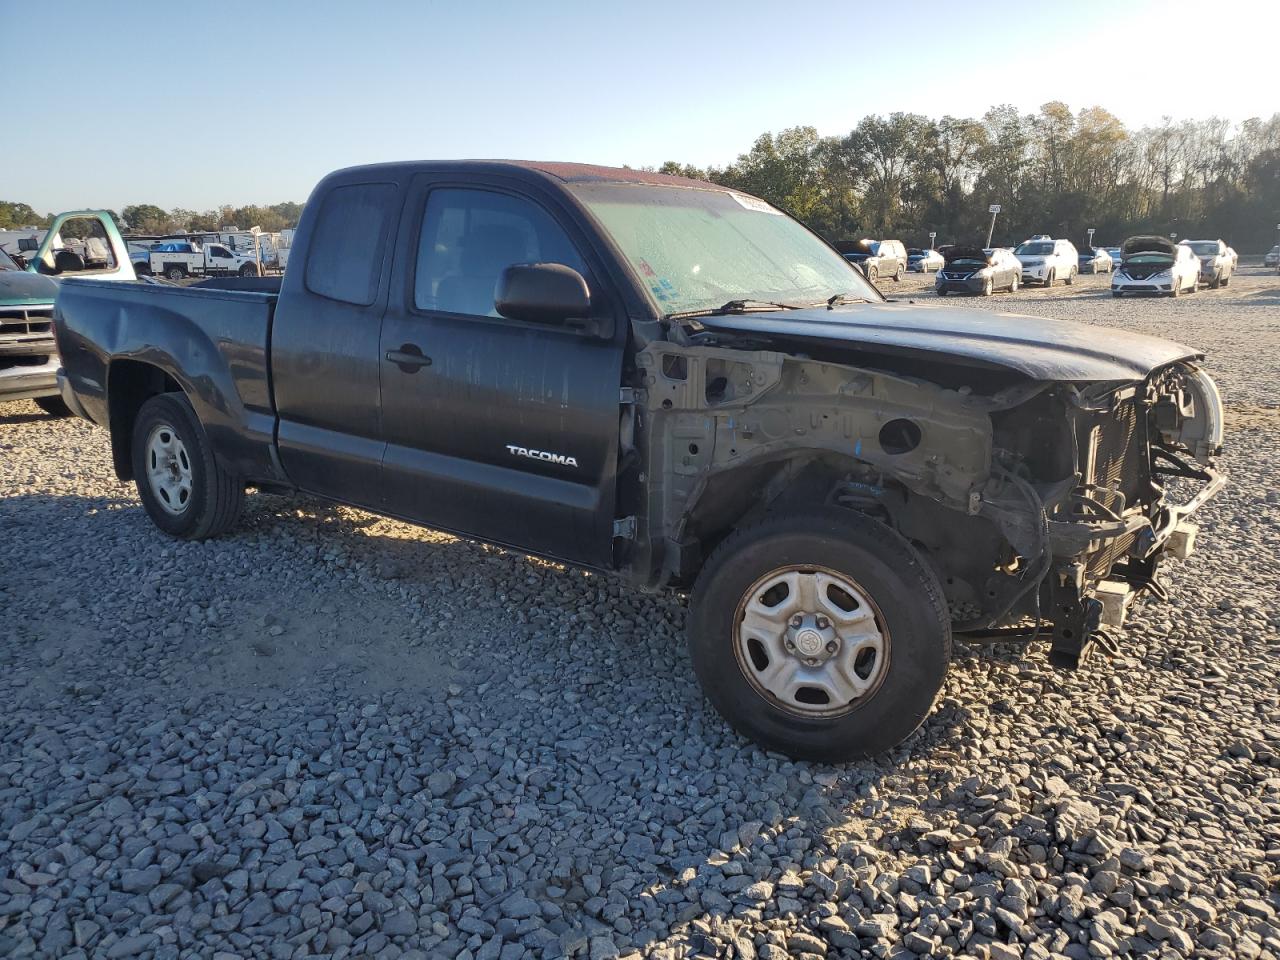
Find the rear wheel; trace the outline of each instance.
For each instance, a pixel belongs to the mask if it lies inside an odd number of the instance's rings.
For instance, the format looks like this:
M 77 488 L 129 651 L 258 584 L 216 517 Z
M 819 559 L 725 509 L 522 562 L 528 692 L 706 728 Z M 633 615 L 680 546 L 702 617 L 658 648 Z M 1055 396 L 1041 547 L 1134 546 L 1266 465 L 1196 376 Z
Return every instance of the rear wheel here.
M 1073 285 L 1077 271 L 1074 268 L 1069 271 L 1067 276 L 1065 282 L 1067 286 Z
M 893 276 L 893 280 L 896 282 L 901 282 L 903 275 L 903 268 L 901 264 L 899 264 Z
M 1010 282 L 1009 292 L 1013 293 L 1017 292 L 1020 286 L 1020 277 L 1015 273 Z
M 877 282 L 878 278 L 878 269 L 873 266 L 868 268 L 867 275 L 868 280 L 873 283 Z
M 61 397 L 57 396 L 46 396 L 33 399 L 34 401 L 41 410 L 52 417 L 66 417 L 71 415 L 71 411 Z
M 935 702 L 949 663 L 951 643 L 950 620 L 938 580 L 911 545 L 889 527 L 860 514 L 839 510 L 776 514 L 735 532 L 716 549 L 696 581 L 687 631 L 693 665 L 707 697 L 737 731 L 763 745 L 798 758 L 835 762 L 871 756 L 899 744 L 921 724 Z
M 144 507 L 155 525 L 172 536 L 190 540 L 201 540 L 222 534 L 236 522 L 242 505 L 244 483 L 220 465 L 188 400 L 180 394 L 162 394 L 151 398 L 143 404 L 134 425 L 131 451 L 135 482 Z
M 1225 287 L 1229 286 L 1230 280 L 1231 278 L 1229 274 L 1222 277 L 1221 282 L 1221 286 Z
M 178 281 L 182 279 L 186 276 L 186 271 L 183 267 L 175 265 L 170 267 L 166 270 L 166 274 L 167 278 L 174 281 Z
M 240 269 L 238 274 L 242 277 L 257 277 L 259 274 L 256 264 L 250 263 L 245 263 Z

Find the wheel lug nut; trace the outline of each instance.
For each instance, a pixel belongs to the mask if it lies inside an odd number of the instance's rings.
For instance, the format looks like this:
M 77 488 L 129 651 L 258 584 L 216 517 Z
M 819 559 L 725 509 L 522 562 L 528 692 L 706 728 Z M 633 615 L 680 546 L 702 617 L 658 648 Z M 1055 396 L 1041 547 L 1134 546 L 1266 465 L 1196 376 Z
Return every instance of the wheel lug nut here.
M 826 629 L 829 625 L 829 621 L 824 617 L 818 617 L 817 620 L 817 626 L 821 629 Z
M 837 644 L 833 641 L 829 641 L 826 646 L 827 653 L 835 653 L 837 649 Z
M 791 623 L 792 627 L 800 627 L 803 623 L 803 616 L 798 614 L 792 618 Z
M 786 639 L 784 642 L 785 649 L 789 651 L 794 651 L 795 647 L 794 643 L 790 639 Z
M 815 658 L 809 658 L 805 661 L 808 666 L 814 667 L 818 665 L 819 661 Z

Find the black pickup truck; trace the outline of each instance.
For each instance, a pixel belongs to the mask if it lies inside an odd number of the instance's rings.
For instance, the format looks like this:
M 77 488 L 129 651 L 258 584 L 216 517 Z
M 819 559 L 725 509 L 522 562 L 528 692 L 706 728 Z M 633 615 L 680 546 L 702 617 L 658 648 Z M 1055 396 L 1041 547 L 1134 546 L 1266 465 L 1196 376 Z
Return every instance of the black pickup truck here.
M 135 482 L 151 520 L 174 537 L 209 538 L 234 525 L 246 487 L 300 491 L 593 569 L 619 572 L 642 590 L 689 590 L 691 661 L 711 701 L 741 733 L 795 756 L 831 760 L 876 754 L 906 738 L 929 713 L 947 670 L 953 633 L 1050 636 L 1053 661 L 1074 667 L 1120 626 L 1132 599 L 1159 586 L 1161 561 L 1189 553 L 1196 528 L 1187 518 L 1221 486 L 1222 404 L 1194 349 L 1136 334 L 1037 318 L 887 301 L 829 244 L 763 201 L 710 183 L 571 163 L 395 163 L 343 170 L 323 180 L 306 206 L 285 278 L 174 288 L 67 279 L 55 304 L 63 396 L 76 412 L 109 430 L 116 473 Z M 1165 492 L 1172 477 L 1186 494 L 1177 504 Z

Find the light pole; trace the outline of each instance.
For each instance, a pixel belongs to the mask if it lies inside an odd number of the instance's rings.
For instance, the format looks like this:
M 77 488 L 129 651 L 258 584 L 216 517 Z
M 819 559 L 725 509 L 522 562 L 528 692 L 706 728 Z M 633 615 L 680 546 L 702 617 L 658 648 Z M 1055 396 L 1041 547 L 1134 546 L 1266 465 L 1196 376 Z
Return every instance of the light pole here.
M 930 250 L 934 250 L 935 240 L 937 235 L 936 231 L 929 232 L 930 246 Z
M 1277 265 L 1276 263 L 1277 274 L 1280 274 L 1280 223 L 1277 223 Z
M 987 240 L 986 247 L 990 248 L 992 244 L 992 240 L 994 231 L 994 226 L 996 221 L 996 217 L 1001 210 L 1001 204 L 991 204 L 988 209 L 992 216 Z
M 1093 239 L 1095 232 L 1095 228 L 1088 228 L 1087 232 L 1088 234 L 1088 245 L 1091 251 L 1093 248 Z

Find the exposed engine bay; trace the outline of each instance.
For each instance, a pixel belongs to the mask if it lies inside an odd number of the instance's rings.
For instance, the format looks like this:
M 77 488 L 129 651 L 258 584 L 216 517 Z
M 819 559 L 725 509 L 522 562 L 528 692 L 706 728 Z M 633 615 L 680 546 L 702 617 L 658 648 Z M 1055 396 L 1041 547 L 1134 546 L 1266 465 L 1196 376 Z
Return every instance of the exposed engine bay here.
M 1145 591 L 1163 596 L 1158 569 L 1165 556 L 1186 557 L 1197 531 L 1188 518 L 1226 482 L 1213 465 L 1222 443 L 1222 407 L 1214 382 L 1191 361 L 1164 364 L 1141 381 L 1067 382 L 988 375 L 981 389 L 904 361 L 909 374 L 763 349 L 763 341 L 695 335 L 686 344 L 655 340 L 637 355 L 639 388 L 624 433 L 648 494 L 630 564 L 634 577 L 648 587 L 688 583 L 716 542 L 741 521 L 772 509 L 835 504 L 876 517 L 906 538 L 933 567 L 951 609 L 953 631 L 989 638 L 1052 634 L 1054 662 L 1074 667 L 1099 643 L 1109 646 L 1132 601 Z M 1187 484 L 1197 487 L 1182 503 L 1173 499 Z

